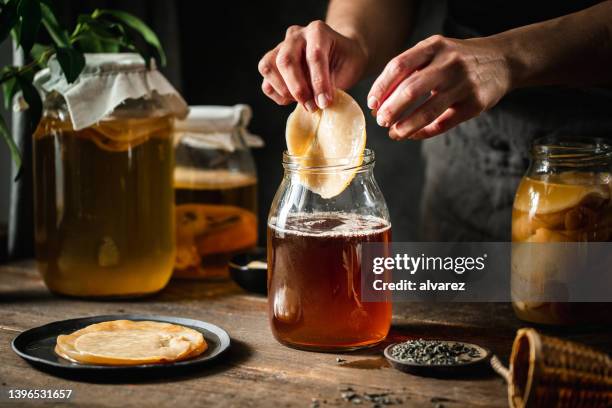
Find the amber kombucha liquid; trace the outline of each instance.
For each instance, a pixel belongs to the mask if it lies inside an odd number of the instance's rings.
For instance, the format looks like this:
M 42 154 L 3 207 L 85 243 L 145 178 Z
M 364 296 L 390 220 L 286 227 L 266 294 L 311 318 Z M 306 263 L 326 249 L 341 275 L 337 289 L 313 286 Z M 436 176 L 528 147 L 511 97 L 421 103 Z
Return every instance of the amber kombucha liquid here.
M 534 243 L 541 244 L 565 242 L 612 242 L 612 176 L 608 173 L 583 173 L 567 171 L 562 173 L 541 176 L 537 178 L 525 177 L 521 182 L 517 191 L 512 216 L 512 242 L 517 243 Z M 595 302 L 588 303 L 572 302 L 537 302 L 523 300 L 520 288 L 543 288 L 558 278 L 554 266 L 554 259 L 563 259 L 563 254 L 558 252 L 561 247 L 547 246 L 522 246 L 516 245 L 513 249 L 513 284 L 514 300 L 513 305 L 518 317 L 524 320 L 542 324 L 573 324 L 577 323 L 610 321 L 609 306 Z
M 174 209 L 172 179 L 174 156 L 172 142 L 172 119 L 168 117 L 106 120 L 83 130 L 74 131 L 70 123 L 44 117 L 34 136 L 35 239 L 37 265 L 49 289 L 60 294 L 88 297 L 138 296 L 159 291 L 165 286 L 171 276 L 174 259 Z
M 517 191 L 513 213 L 512 236 L 513 242 L 603 242 L 612 240 L 612 177 L 609 173 L 602 174 L 567 172 L 559 174 L 548 175 L 541 179 L 526 177 L 522 180 Z
M 390 242 L 391 236 L 390 223 L 380 218 L 352 214 L 324 213 L 292 214 L 284 223 L 282 228 L 277 227 L 277 219 L 271 219 L 268 228 L 268 289 L 269 317 L 273 334 L 280 343 L 299 348 L 317 350 L 349 350 L 376 344 L 386 338 L 391 322 L 391 302 L 361 302 L 361 244 L 368 242 Z
M 177 247 L 174 276 L 182 278 L 199 278 L 216 279 L 228 277 L 228 261 L 233 254 L 255 246 L 257 242 L 257 186 L 255 176 L 227 170 L 204 170 L 176 167 L 174 178 L 176 205 L 176 225 Z

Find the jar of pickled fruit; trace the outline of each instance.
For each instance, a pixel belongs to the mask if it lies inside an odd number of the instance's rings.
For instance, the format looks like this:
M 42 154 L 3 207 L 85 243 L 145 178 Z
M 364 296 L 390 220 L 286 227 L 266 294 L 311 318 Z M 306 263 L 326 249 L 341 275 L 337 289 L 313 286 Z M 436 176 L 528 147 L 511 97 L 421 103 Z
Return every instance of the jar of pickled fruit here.
M 530 166 L 517 189 L 512 214 L 512 264 L 511 275 L 513 306 L 518 317 L 527 321 L 542 324 L 562 325 L 589 322 L 600 322 L 609 318 L 610 310 L 609 305 L 592 302 L 563 302 L 555 292 L 567 292 L 568 278 L 564 265 L 575 255 L 571 253 L 576 247 L 563 247 L 560 243 L 576 242 L 580 243 L 597 242 L 608 242 L 612 240 L 612 144 L 602 139 L 564 139 L 541 139 L 534 143 Z
M 361 296 L 362 285 L 361 250 L 364 243 L 376 242 L 391 243 L 391 225 L 385 200 L 373 174 L 375 159 L 373 151 L 367 149 L 357 161 L 352 158 L 311 160 L 285 153 L 283 159 L 284 177 L 272 204 L 267 227 L 268 255 L 268 299 L 270 324 L 275 338 L 283 344 L 300 349 L 329 351 L 350 350 L 374 345 L 384 340 L 391 326 L 391 301 L 363 302 Z
M 173 276 L 181 278 L 225 279 L 229 276 L 228 261 L 235 254 L 254 247 L 257 242 L 257 179 L 256 170 L 250 147 L 262 145 L 261 139 L 249 133 L 247 127 L 251 117 L 251 109 L 244 104 L 231 107 L 215 106 L 192 106 L 188 117 L 176 123 L 175 142 L 176 167 L 174 173 L 174 182 L 176 205 L 176 228 L 177 250 Z
M 187 114 L 187 106 L 180 96 L 154 67 L 148 69 L 140 57 L 134 54 L 86 54 L 86 67 L 77 81 L 69 85 L 61 74 L 56 61 L 50 61 L 49 68 L 37 75 L 36 83 L 44 95 L 44 113 L 33 139 L 36 262 L 47 286 L 54 293 L 83 297 L 132 297 L 155 293 L 166 285 L 171 275 L 175 256 L 174 229 L 174 196 L 172 179 L 174 162 L 172 139 L 174 117 Z

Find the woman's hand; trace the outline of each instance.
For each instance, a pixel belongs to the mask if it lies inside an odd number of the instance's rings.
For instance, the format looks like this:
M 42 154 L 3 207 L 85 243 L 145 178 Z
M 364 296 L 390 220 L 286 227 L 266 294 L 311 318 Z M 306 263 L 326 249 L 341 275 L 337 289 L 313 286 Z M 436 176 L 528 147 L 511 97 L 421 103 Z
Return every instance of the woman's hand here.
M 262 91 L 279 105 L 285 105 L 295 101 L 301 104 L 310 112 L 325 108 L 331 103 L 336 87 L 345 89 L 355 84 L 364 72 L 367 60 L 367 54 L 361 40 L 356 36 L 345 36 L 335 31 L 322 21 L 314 21 L 305 27 L 293 26 L 288 29 L 284 41 L 266 54 L 259 63 L 258 68 L 263 78 Z
M 500 46 L 493 39 L 483 38 L 464 40 L 451 39 L 436 35 L 423 41 L 391 60 L 373 85 L 368 96 L 368 106 L 377 112 L 377 121 L 380 126 L 390 127 L 389 136 L 394 139 L 425 139 L 442 133 L 492 107 L 512 88 L 508 64 Z M 407 116 L 406 111 L 414 103 L 422 98 L 427 98 L 425 102 Z

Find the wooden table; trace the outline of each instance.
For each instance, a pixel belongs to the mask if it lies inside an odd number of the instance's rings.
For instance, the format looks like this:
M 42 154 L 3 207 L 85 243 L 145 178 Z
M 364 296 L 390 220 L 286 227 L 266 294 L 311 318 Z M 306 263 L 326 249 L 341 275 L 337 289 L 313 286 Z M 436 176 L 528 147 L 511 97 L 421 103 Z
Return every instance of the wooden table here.
M 0 266 L 0 389 L 4 395 L 0 396 L 0 405 L 18 406 L 7 401 L 6 395 L 9 388 L 34 389 L 73 389 L 73 396 L 68 403 L 80 406 L 87 404 L 102 407 L 128 406 L 151 407 L 171 406 L 274 407 L 337 407 L 374 406 L 364 399 L 360 405 L 342 399 L 341 390 L 350 386 L 357 394 L 383 392 L 389 392 L 394 406 L 435 407 L 462 407 L 467 406 L 500 407 L 507 406 L 506 388 L 502 380 L 494 374 L 465 379 L 441 379 L 425 378 L 399 372 L 389 367 L 381 355 L 381 348 L 341 355 L 298 351 L 282 346 L 275 341 L 268 327 L 266 301 L 264 297 L 246 294 L 232 283 L 208 283 L 189 281 L 173 281 L 160 295 L 138 301 L 95 302 L 60 298 L 49 293 L 36 272 L 32 261 Z M 11 351 L 10 342 L 21 331 L 53 321 L 83 316 L 124 312 L 180 316 L 208 321 L 227 329 L 233 341 L 230 351 L 214 365 L 177 377 L 149 379 L 130 379 L 130 383 L 117 383 L 112 377 L 104 384 L 63 379 L 35 370 Z M 509 304 L 425 304 L 411 303 L 394 307 L 394 322 L 389 341 L 420 337 L 449 338 L 475 342 L 491 349 L 506 363 L 516 329 L 522 325 L 514 316 Z M 612 331 L 605 327 L 595 333 L 583 330 L 573 333 L 556 332 L 556 335 L 573 338 L 609 350 L 612 345 Z M 337 362 L 339 356 L 346 362 Z

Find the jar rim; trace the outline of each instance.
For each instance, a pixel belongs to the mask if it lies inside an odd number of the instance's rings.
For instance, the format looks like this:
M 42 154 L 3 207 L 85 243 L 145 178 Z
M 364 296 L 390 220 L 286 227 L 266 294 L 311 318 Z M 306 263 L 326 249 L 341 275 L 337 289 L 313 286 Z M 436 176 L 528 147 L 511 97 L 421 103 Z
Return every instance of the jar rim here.
M 329 158 L 325 158 L 325 164 L 305 165 L 303 160 L 305 156 L 291 155 L 286 149 L 283 153 L 283 159 L 282 163 L 284 168 L 288 170 L 333 172 L 337 171 L 356 170 L 357 171 L 371 167 L 375 164 L 375 154 L 372 149 L 366 148 L 362 155 L 345 157 Z
M 532 155 L 536 159 L 568 163 L 585 163 L 590 164 L 594 161 L 608 161 L 612 160 L 612 141 L 599 137 L 587 137 L 563 136 L 561 137 L 544 137 L 534 140 L 532 147 Z

